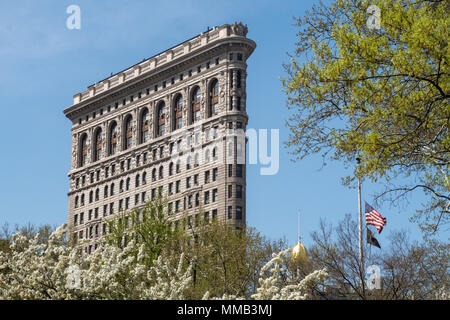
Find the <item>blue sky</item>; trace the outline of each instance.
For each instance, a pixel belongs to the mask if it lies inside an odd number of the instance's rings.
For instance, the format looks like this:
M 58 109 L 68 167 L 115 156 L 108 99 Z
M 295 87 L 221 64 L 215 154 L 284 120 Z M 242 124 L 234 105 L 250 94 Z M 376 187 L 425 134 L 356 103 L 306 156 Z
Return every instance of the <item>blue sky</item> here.
M 257 43 L 257 48 L 248 61 L 247 96 L 248 128 L 280 129 L 280 141 L 287 141 L 287 130 L 284 124 L 289 115 L 281 88 L 280 77 L 284 76 L 282 63 L 287 61 L 287 52 L 293 52 L 296 35 L 293 18 L 303 14 L 315 1 L 228 1 L 30 1 L 18 0 L 0 4 L 0 65 L 3 75 L 0 79 L 0 135 L 3 139 L 0 161 L 0 224 L 6 221 L 11 224 L 42 223 L 62 224 L 67 218 L 68 173 L 70 162 L 70 121 L 65 118 L 62 111 L 73 102 L 72 97 L 89 85 L 198 34 L 213 26 L 240 21 L 249 26 L 248 36 Z M 320 217 L 334 223 L 349 213 L 357 217 L 357 190 L 342 186 L 340 178 L 350 172 L 341 163 L 333 162 L 322 169 L 321 156 L 313 156 L 304 161 L 293 163 L 285 148 L 281 144 L 279 173 L 273 176 L 261 176 L 257 165 L 249 165 L 247 175 L 247 223 L 273 239 L 284 237 L 292 244 L 297 240 L 297 208 L 302 212 L 301 230 L 305 244 L 311 244 L 310 232 L 318 228 Z M 383 246 L 390 229 L 403 229 L 409 231 L 413 239 L 420 239 L 419 228 L 407 220 L 421 200 L 419 193 L 417 198 L 411 198 L 411 203 L 396 207 L 385 205 L 377 208 L 388 221 L 385 232 L 378 237 Z M 74 3 L 81 8 L 81 30 L 67 30 L 66 25 L 66 8 Z M 383 187 L 379 185 L 366 182 L 363 186 L 363 199 L 371 203 L 375 192 Z

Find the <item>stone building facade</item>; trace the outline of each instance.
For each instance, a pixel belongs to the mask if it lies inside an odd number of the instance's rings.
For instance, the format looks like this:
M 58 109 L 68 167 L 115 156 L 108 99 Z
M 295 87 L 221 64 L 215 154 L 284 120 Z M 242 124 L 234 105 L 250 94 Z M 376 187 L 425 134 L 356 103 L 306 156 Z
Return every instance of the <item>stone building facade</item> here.
M 246 129 L 248 118 L 246 110 L 246 62 L 256 46 L 255 42 L 246 37 L 247 27 L 240 22 L 214 28 L 88 87 L 86 91 L 75 95 L 73 105 L 65 109 L 64 113 L 72 122 L 72 148 L 71 159 L 68 220 L 70 236 L 73 241 L 83 240 L 84 251 L 88 253 L 95 249 L 102 236 L 108 232 L 106 221 L 120 211 L 142 206 L 147 201 L 161 195 L 168 199 L 168 214 L 175 226 L 181 217 L 210 219 L 215 218 L 239 225 L 246 224 L 246 173 L 245 160 L 245 142 L 232 133 Z

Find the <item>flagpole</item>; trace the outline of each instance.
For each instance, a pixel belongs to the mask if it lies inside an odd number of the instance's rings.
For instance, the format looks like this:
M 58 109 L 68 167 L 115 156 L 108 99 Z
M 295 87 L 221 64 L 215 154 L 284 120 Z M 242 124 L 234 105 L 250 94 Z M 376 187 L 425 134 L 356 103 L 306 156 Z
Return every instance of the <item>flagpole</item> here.
M 362 219 L 362 213 L 361 192 L 361 180 L 359 176 L 358 177 L 358 221 L 359 243 L 359 263 L 360 265 L 361 285 L 364 290 L 364 272 L 363 253 L 363 240 Z M 358 166 L 360 163 L 360 158 L 356 158 Z

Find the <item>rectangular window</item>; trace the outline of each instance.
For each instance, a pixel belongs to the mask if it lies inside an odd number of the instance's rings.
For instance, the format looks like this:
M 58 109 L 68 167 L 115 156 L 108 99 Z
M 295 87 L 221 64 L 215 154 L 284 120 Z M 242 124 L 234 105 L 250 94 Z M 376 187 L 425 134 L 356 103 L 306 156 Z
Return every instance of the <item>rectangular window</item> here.
M 241 220 L 242 218 L 242 207 L 236 207 L 236 219 Z
M 181 181 L 179 180 L 177 181 L 176 182 L 176 193 L 179 193 L 181 188 Z
M 190 188 L 191 186 L 191 177 L 187 177 L 186 180 L 186 189 Z
M 169 195 L 172 195 L 173 193 L 173 183 L 169 183 L 168 190 Z
M 76 213 L 74 216 L 74 225 L 76 226 L 78 223 L 78 216 Z
M 232 185 L 228 185 L 228 198 L 232 198 Z
M 232 219 L 232 206 L 228 206 L 228 219 Z
M 104 217 L 107 216 L 108 205 L 104 205 L 103 208 L 103 215 Z
M 194 196 L 190 195 L 188 197 L 188 208 L 192 208 L 193 204 L 193 197 Z
M 194 185 L 197 186 L 198 186 L 199 182 L 199 175 L 197 174 L 195 175 L 194 176 Z
M 236 188 L 236 198 L 242 198 L 242 187 L 241 185 L 237 185 Z
M 127 197 L 125 200 L 125 209 L 129 209 L 130 205 L 130 197 Z
M 218 197 L 218 189 L 213 189 L 212 194 L 212 202 L 216 202 Z
M 243 165 L 241 164 L 237 164 L 236 167 L 236 177 L 243 177 Z
M 141 195 L 141 202 L 143 202 L 143 204 L 146 200 L 146 192 L 142 192 Z
M 217 217 L 217 209 L 213 209 L 215 210 L 212 210 L 212 219 L 216 219 Z
M 175 203 L 175 211 L 177 214 L 180 210 L 180 203 L 181 205 L 180 200 L 177 200 Z
M 110 214 L 111 216 L 114 212 L 114 203 L 110 203 Z
M 136 194 L 135 197 L 135 205 L 138 205 L 139 203 L 139 194 Z
M 233 168 L 231 163 L 230 165 L 229 163 L 228 168 L 228 177 L 232 177 L 233 170 L 231 169 Z
M 205 204 L 209 204 L 209 191 L 205 191 L 204 196 L 204 202 Z
M 212 172 L 213 172 L 212 176 L 212 180 L 215 181 L 217 180 L 218 176 L 218 168 L 214 168 Z
M 210 171 L 208 170 L 209 171 L 205 171 L 205 184 L 209 183 L 210 177 Z

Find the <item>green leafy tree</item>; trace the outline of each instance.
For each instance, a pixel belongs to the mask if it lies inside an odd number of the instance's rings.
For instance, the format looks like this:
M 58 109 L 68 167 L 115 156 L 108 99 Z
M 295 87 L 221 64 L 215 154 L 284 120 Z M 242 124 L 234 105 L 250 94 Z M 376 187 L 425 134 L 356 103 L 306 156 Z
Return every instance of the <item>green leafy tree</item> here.
M 273 254 L 287 247 L 285 240 L 270 241 L 253 228 L 244 226 L 240 227 L 215 219 L 208 220 L 200 218 L 204 216 L 202 211 L 198 215 L 186 216 L 179 225 L 180 233 L 168 247 L 166 256 L 175 261 L 180 254 L 184 254 L 186 265 L 191 265 L 193 283 L 187 296 L 192 299 L 201 299 L 207 291 L 211 297 L 236 296 L 250 298 L 251 294 L 256 292 L 261 269 L 271 259 Z
M 319 4 L 304 16 L 297 19 L 299 30 L 295 54 L 285 66 L 287 76 L 283 81 L 283 88 L 287 96 L 287 106 L 293 112 L 287 123 L 290 130 L 290 136 L 287 144 L 297 160 L 314 153 L 322 154 L 325 159 L 341 160 L 350 166 L 358 156 L 361 161 L 355 173 L 359 176 L 386 182 L 386 191 L 379 195 L 381 199 L 397 200 L 415 190 L 424 192 L 429 199 L 413 218 L 430 235 L 449 220 L 450 202 L 449 168 L 450 162 L 449 49 L 448 45 L 450 22 L 448 15 L 450 5 L 449 1 L 347 0 L 333 0 L 330 5 Z M 380 23 L 379 28 L 370 23 L 374 17 L 368 7 L 374 4 L 379 10 Z M 350 184 L 354 178 L 347 177 L 346 182 Z
M 146 202 L 142 208 L 119 212 L 116 217 L 108 222 L 108 233 L 105 238 L 106 243 L 122 248 L 125 247 L 129 241 L 135 241 L 135 250 L 129 251 L 137 257 L 142 244 L 144 247 L 145 256 L 144 261 L 146 265 L 151 266 L 155 260 L 159 257 L 167 244 L 173 238 L 180 232 L 176 229 L 172 228 L 172 225 L 168 218 L 167 210 L 168 208 L 166 200 L 160 197 L 154 200 Z

